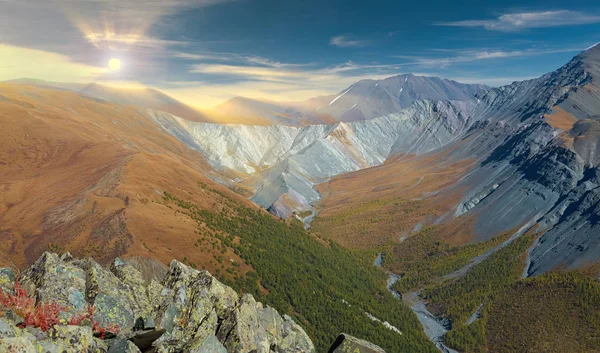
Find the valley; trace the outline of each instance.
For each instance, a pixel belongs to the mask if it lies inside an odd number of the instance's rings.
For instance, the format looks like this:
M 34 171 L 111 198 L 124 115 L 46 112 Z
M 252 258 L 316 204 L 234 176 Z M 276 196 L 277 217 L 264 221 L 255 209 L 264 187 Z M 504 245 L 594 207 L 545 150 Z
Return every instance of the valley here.
M 582 52 L 561 68 L 541 77 L 496 88 L 404 74 L 383 80 L 362 80 L 335 95 L 291 104 L 238 99 L 225 105 L 222 113 L 240 118 L 261 116 L 268 121 L 254 124 L 222 124 L 179 115 L 157 104 L 168 98 L 148 92 L 133 94 L 130 100 L 122 99 L 123 92 L 97 87 L 59 86 L 27 81 L 0 84 L 0 112 L 5 130 L 0 142 L 0 265 L 24 269 L 46 251 L 92 257 L 105 266 L 116 258 L 150 258 L 165 264 L 175 259 L 193 268 L 205 269 L 240 293 L 251 293 L 255 298 L 294 318 L 313 340 L 318 352 L 325 351 L 340 332 L 362 337 L 391 352 L 509 352 L 516 350 L 552 352 L 573 351 L 592 352 L 600 347 L 600 297 L 598 264 L 600 260 L 600 190 L 598 113 L 600 109 L 600 45 Z

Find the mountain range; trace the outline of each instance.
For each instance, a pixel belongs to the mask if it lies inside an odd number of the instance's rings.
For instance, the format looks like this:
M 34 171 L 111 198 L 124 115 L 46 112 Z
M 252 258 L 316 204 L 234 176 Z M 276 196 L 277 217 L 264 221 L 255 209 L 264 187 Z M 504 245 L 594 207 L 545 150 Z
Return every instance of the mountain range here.
M 26 80 L 0 83 L 0 113 L 5 131 L 0 138 L 0 264 L 22 267 L 32 264 L 44 251 L 69 252 L 107 264 L 117 256 L 153 258 L 166 264 L 174 258 L 193 267 L 207 269 L 238 291 L 247 291 L 305 325 L 319 352 L 340 332 L 336 324 L 391 351 L 419 351 L 510 352 L 516 346 L 541 352 L 549 341 L 560 351 L 593 351 L 600 347 L 596 329 L 600 329 L 597 282 L 600 277 L 600 44 L 580 53 L 560 68 L 541 77 L 495 88 L 407 74 L 380 80 L 361 80 L 336 94 L 297 102 L 273 102 L 236 97 L 208 112 L 199 111 L 155 90 L 121 90 L 95 84 L 85 85 Z M 570 340 L 568 324 L 583 332 L 579 340 Z M 405 300 L 395 311 L 388 309 L 395 297 Z M 331 311 L 315 309 L 314 300 L 327 306 Z M 552 306 L 564 302 L 566 313 Z M 517 324 L 527 320 L 530 332 Z

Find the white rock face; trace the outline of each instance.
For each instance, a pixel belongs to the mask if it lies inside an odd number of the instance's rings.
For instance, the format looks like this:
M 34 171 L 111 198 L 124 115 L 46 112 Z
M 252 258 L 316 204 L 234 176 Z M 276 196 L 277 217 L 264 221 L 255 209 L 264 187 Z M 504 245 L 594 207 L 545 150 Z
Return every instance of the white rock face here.
M 402 111 L 375 119 L 348 123 L 342 122 L 329 125 L 316 125 L 297 127 L 277 125 L 267 126 L 223 125 L 190 122 L 165 113 L 153 111 L 148 112 L 156 122 L 191 147 L 201 152 L 215 168 L 226 168 L 249 175 L 257 175 L 253 200 L 277 214 L 288 218 L 294 211 L 310 210 L 312 204 L 321 197 L 313 186 L 337 175 L 381 164 L 393 153 L 423 153 L 442 146 L 456 138 L 468 128 L 469 121 L 463 113 L 467 106 L 465 103 L 418 101 Z

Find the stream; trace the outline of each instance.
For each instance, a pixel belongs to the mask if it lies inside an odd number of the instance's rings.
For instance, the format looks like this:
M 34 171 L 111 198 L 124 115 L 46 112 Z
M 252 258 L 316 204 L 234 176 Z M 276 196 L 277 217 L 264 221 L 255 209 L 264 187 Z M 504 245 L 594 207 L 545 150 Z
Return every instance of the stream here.
M 418 292 L 412 292 L 402 295 L 393 288 L 393 284 L 400 280 L 401 276 L 394 274 L 390 272 L 386 272 L 388 276 L 387 285 L 390 292 L 396 299 L 404 301 L 404 303 L 410 307 L 413 312 L 417 315 L 418 319 L 423 327 L 425 333 L 432 343 L 434 343 L 439 350 L 444 353 L 458 353 L 458 352 L 444 345 L 443 338 L 445 334 L 451 327 L 451 323 L 445 319 L 436 317 L 428 311 L 425 304 L 420 298 Z M 380 253 L 373 264 L 377 267 L 381 267 L 383 262 L 382 254 Z

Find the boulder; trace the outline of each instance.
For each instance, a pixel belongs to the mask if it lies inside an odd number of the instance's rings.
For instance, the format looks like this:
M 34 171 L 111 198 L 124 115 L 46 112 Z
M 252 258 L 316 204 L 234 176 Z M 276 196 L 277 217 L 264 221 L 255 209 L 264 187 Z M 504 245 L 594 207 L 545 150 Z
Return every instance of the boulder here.
M 125 295 L 128 295 L 130 301 L 136 305 L 136 311 L 144 315 L 148 315 L 152 308 L 148 296 L 148 288 L 140 272 L 132 266 L 122 261 L 117 257 L 110 266 L 110 270 L 121 282 L 124 287 L 126 287 Z
M 36 347 L 33 342 L 25 337 L 5 337 L 0 339 L 0 352 L 31 353 L 37 353 L 38 351 Z
M 71 310 L 63 312 L 63 317 L 67 319 L 83 312 L 87 309 L 87 304 L 85 299 L 86 287 L 86 275 L 85 271 L 74 264 L 69 259 L 70 255 L 66 254 L 61 257 L 55 254 L 45 252 L 34 264 L 23 272 L 19 278 L 20 282 L 30 295 L 35 294 L 37 301 L 44 303 L 54 303 Z
M 141 352 L 139 348 L 132 342 L 126 339 L 122 338 L 120 338 L 115 341 L 108 350 L 108 352 L 106 353 L 139 353 Z
M 238 297 L 236 292 L 218 281 L 206 271 L 197 271 L 177 261 L 173 261 L 170 265 L 170 269 L 164 282 L 164 288 L 161 294 L 161 302 L 156 314 L 156 322 L 167 331 L 162 339 L 167 340 L 173 339 L 187 341 L 198 337 L 205 338 L 210 334 L 216 332 L 220 321 L 224 331 L 228 326 L 233 312 L 237 305 Z
M 187 353 L 227 353 L 227 350 L 221 343 L 215 335 L 210 334 L 205 338 L 198 338 L 193 340 L 184 347 L 183 351 Z
M 0 268 L 0 290 L 3 291 L 11 291 L 13 288 L 15 280 L 15 273 L 13 269 L 9 268 Z
M 331 353 L 386 353 L 383 349 L 369 342 L 352 336 L 347 334 L 342 333 L 337 338 L 328 352 Z

